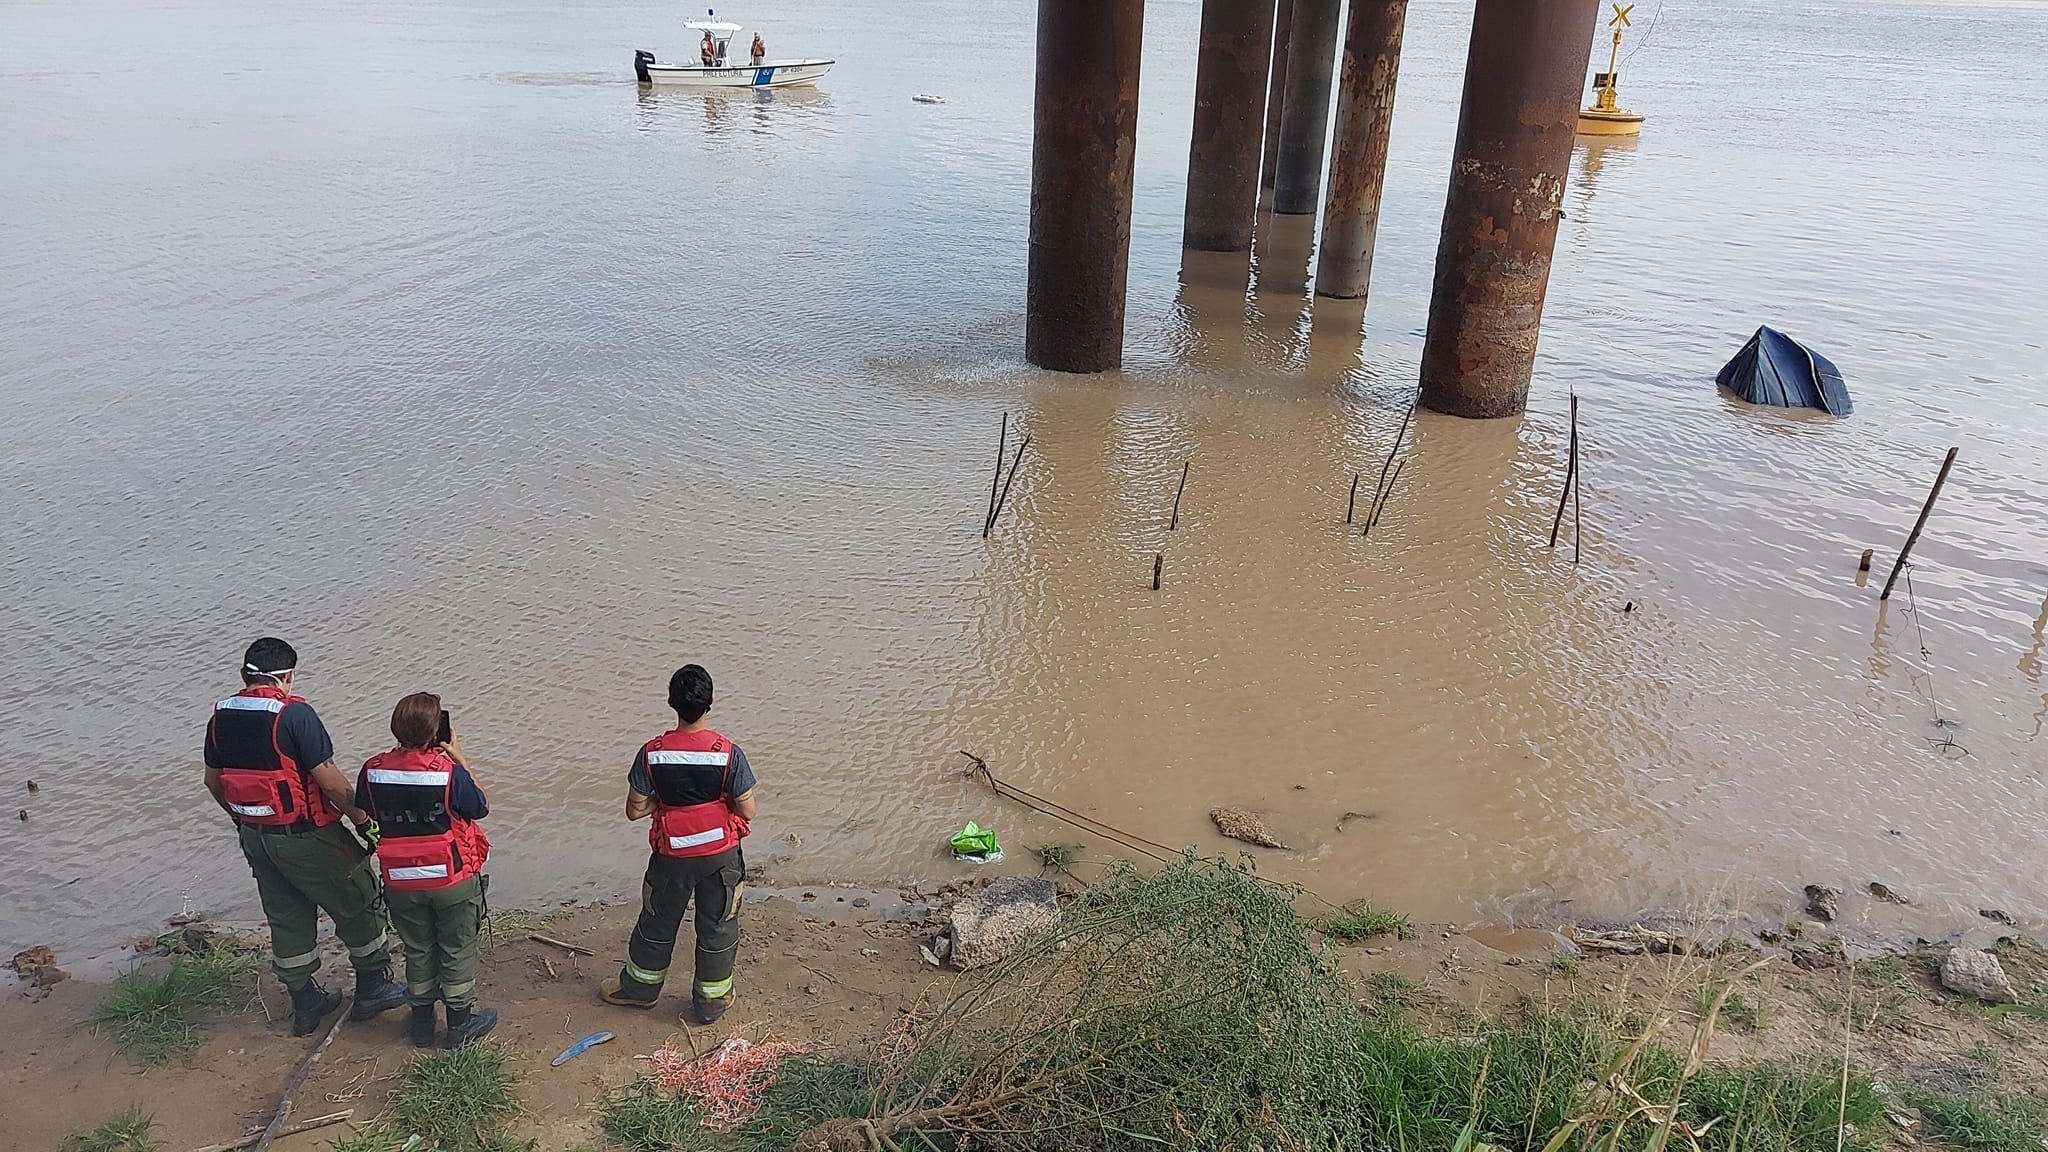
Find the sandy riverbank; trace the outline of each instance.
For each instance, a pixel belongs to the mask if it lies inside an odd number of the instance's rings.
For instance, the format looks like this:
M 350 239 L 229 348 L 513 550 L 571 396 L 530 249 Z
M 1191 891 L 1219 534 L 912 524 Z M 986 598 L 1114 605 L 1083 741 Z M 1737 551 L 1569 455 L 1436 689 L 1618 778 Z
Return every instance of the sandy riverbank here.
M 603 1145 L 595 1104 L 639 1075 L 642 1057 L 672 1039 L 707 1051 L 730 1034 L 778 1035 L 827 1049 L 877 1036 L 923 999 L 943 1000 L 959 976 L 929 967 L 919 951 L 934 929 L 917 904 L 879 905 L 865 894 L 813 888 L 762 900 L 749 909 L 736 1007 L 718 1027 L 683 1031 L 676 1001 L 648 1014 L 602 1005 L 592 995 L 596 980 L 616 967 L 633 916 L 631 907 L 596 905 L 546 914 L 502 913 L 483 967 L 483 1000 L 504 1014 L 494 1040 L 508 1051 L 525 1111 L 515 1130 L 550 1151 Z M 213 1024 L 196 1052 L 165 1066 L 143 1069 L 83 1022 L 107 988 L 100 981 L 73 978 L 36 1000 L 15 992 L 0 1003 L 0 1076 L 13 1086 L 0 1106 L 5 1149 L 47 1149 L 132 1104 L 154 1115 L 165 1152 L 231 1139 L 268 1120 L 285 1079 L 312 1043 L 285 1035 L 280 991 L 266 979 L 261 995 Z M 2022 1012 L 1994 1013 L 1941 991 L 1931 974 L 1931 952 L 1855 965 L 1821 934 L 1738 984 L 1742 1013 L 1715 1041 L 1715 1060 L 1792 1059 L 1842 1049 L 1845 1010 L 1854 1005 L 1850 1055 L 1857 1066 L 1896 1083 L 1960 1084 L 1987 1093 L 2034 1091 L 2048 1080 L 2048 1022 Z M 1686 955 L 1610 955 L 1589 949 L 1569 960 L 1552 932 L 1416 926 L 1407 935 L 1339 945 L 1343 968 L 1362 1004 L 1391 996 L 1447 1029 L 1536 1004 L 1609 1020 L 1620 1031 L 1669 1014 L 1680 1032 L 1699 1009 L 1698 988 L 1761 954 L 1746 942 L 1713 959 Z M 414 1051 L 402 1038 L 402 1012 L 345 1027 L 303 1095 L 300 1116 L 354 1109 L 352 1124 L 378 1115 Z M 2027 1001 L 2048 997 L 2048 959 L 2029 944 L 2003 945 L 2007 968 Z M 603 1028 L 619 1037 L 557 1069 L 547 1062 L 575 1039 Z M 322 1148 L 351 1130 L 341 1125 L 274 1145 L 285 1152 Z M 535 930 L 592 951 L 591 957 L 527 938 Z

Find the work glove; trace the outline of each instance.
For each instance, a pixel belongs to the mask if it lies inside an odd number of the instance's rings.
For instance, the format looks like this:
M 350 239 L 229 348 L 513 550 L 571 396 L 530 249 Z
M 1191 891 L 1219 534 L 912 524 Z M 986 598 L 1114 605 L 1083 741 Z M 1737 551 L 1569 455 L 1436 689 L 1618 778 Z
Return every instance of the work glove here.
M 357 830 L 368 848 L 374 851 L 377 847 L 381 839 L 381 829 L 379 823 L 373 819 L 363 824 L 357 826 Z

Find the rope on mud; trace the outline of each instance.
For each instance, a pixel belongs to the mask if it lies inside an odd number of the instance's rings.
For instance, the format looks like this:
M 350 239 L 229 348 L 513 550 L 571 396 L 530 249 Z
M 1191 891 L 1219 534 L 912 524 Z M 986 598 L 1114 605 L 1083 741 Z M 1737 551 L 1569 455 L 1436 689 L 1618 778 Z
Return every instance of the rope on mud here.
M 1165 864 L 1180 863 L 1188 858 L 1189 850 L 1177 850 L 1115 827 L 1075 811 L 997 777 L 984 759 L 963 749 L 957 752 L 973 763 L 964 775 L 980 779 L 999 795 L 1017 802 L 1084 832 L 1106 839 Z M 1254 876 L 1260 883 L 1285 891 L 1295 891 L 1313 898 L 1327 907 L 1340 910 L 1341 906 L 1304 885 L 1284 883 Z

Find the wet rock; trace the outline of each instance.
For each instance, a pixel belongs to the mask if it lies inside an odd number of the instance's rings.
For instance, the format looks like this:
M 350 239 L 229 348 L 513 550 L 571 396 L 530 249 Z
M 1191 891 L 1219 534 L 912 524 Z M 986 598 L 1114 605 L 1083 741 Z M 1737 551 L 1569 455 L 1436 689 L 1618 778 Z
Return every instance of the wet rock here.
M 1871 882 L 1868 886 L 1868 890 L 1871 895 L 1879 900 L 1889 903 L 1901 905 L 1910 905 L 1911 901 L 1880 882 Z
M 1978 914 L 1983 918 L 2010 926 L 2016 926 L 2016 921 L 2010 914 L 2002 910 L 1994 909 L 1980 909 Z
M 866 897 L 856 897 L 851 902 L 851 906 L 858 909 L 864 909 L 870 907 L 871 903 L 870 899 Z
M 46 989 L 68 978 L 68 973 L 57 966 L 53 950 L 48 945 L 38 945 L 17 953 L 10 962 L 11 966 L 24 982 L 33 988 Z
M 1808 914 L 1823 922 L 1831 922 L 1836 920 L 1841 892 L 1837 889 L 1821 885 L 1805 885 L 1804 894 L 1807 900 L 1806 909 Z
M 1254 845 L 1282 849 L 1288 848 L 1258 814 L 1238 806 L 1223 805 L 1211 808 L 1210 817 L 1224 836 Z
M 1057 924 L 1061 915 L 1055 885 L 1051 880 L 1039 877 L 1003 877 L 992 880 L 985 888 L 956 902 L 949 911 L 951 950 L 947 958 L 956 968 L 967 970 L 999 961 L 1022 943 Z
M 2018 999 L 2016 990 L 1997 959 L 1991 953 L 1975 949 L 1957 948 L 1950 950 L 1944 958 L 1940 970 L 1940 982 L 1949 991 L 1994 1004 L 2016 1003 Z
M 195 923 L 185 926 L 180 935 L 180 944 L 184 950 L 193 953 L 204 953 L 210 951 L 220 939 L 219 931 L 208 924 Z

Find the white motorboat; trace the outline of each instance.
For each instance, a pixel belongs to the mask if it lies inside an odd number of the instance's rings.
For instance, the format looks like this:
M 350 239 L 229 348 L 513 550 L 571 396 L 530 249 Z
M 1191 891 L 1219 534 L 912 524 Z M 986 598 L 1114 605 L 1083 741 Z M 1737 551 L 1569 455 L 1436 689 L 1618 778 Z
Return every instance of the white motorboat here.
M 633 66 L 639 83 L 721 88 L 770 88 L 814 85 L 836 62 L 829 59 L 753 59 L 749 52 L 744 64 L 728 56 L 732 40 L 743 29 L 737 24 L 715 20 L 715 10 L 708 10 L 707 20 L 687 22 L 684 26 L 703 35 L 698 59 L 691 63 L 663 62 L 650 51 L 637 50 Z

